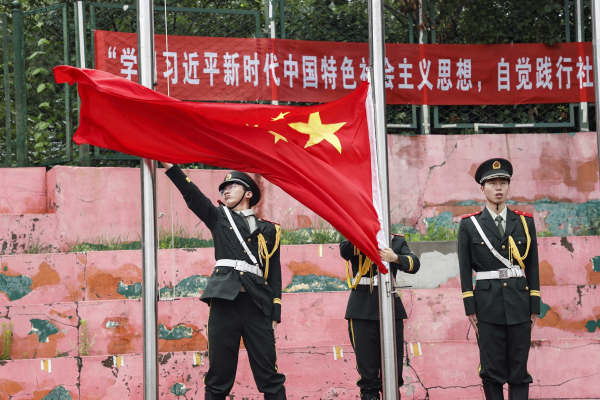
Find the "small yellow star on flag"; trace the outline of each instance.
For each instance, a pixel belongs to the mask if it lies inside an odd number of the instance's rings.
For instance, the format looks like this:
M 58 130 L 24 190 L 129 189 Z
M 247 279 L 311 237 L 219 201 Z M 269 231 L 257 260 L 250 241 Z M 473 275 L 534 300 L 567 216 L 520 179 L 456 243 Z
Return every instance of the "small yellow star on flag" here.
M 275 145 L 280 139 L 286 142 L 288 142 L 288 140 L 283 136 L 273 131 L 267 131 L 276 137 L 275 138 Z
M 325 140 L 335 147 L 341 155 L 342 149 L 339 138 L 335 134 L 346 122 L 331 124 L 322 124 L 319 112 L 314 113 L 310 114 L 308 123 L 295 122 L 287 125 L 301 133 L 310 135 L 309 139 L 304 148 L 312 146 L 319 143 L 324 140 Z
M 286 115 L 290 113 L 291 112 L 288 112 L 284 113 L 280 113 L 277 117 L 273 118 L 272 117 L 272 121 L 283 120 Z

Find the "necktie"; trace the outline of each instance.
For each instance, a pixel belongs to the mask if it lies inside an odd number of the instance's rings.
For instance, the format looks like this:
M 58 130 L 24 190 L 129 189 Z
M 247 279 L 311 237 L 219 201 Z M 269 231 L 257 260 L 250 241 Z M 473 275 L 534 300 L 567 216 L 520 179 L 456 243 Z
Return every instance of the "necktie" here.
M 503 237 L 504 235 L 504 229 L 502 225 L 502 221 L 503 219 L 502 217 L 498 215 L 495 219 L 495 220 L 497 223 L 498 228 L 500 233 L 500 236 Z
M 257 228 L 257 227 L 254 215 L 249 215 L 245 217 L 245 220 L 248 226 L 250 233 L 254 232 Z

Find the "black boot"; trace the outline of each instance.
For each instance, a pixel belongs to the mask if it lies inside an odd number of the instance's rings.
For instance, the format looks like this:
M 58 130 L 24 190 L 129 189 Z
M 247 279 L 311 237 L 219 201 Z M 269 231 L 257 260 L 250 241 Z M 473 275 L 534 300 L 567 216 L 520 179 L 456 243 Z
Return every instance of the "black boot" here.
M 205 396 L 204 399 L 207 400 L 226 400 L 226 396 L 224 395 L 217 395 L 210 392 L 205 392 Z
M 380 395 L 378 394 L 374 395 L 369 395 L 361 396 L 361 400 L 380 400 Z
M 285 388 L 283 385 L 280 390 L 275 394 L 264 393 L 264 399 L 267 400 L 287 400 Z
M 484 381 L 483 386 L 485 398 L 487 400 L 504 400 L 503 391 L 503 385 L 496 383 L 485 383 Z
M 528 400 L 529 390 L 529 383 L 524 383 L 526 384 L 512 385 L 509 384 L 508 393 L 508 399 L 511 400 Z

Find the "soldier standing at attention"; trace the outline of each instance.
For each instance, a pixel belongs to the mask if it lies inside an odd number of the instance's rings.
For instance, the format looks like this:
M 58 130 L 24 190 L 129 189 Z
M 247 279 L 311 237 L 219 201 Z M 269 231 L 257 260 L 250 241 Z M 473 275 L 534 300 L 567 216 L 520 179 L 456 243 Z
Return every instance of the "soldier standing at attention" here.
M 223 206 L 215 206 L 182 171 L 178 166 L 162 162 L 168 176 L 182 194 L 188 206 L 205 224 L 211 232 L 214 241 L 216 266 L 201 297 L 210 307 L 207 330 L 209 369 L 204 379 L 206 400 L 225 400 L 233 387 L 238 361 L 240 338 L 244 341 L 253 375 L 259 391 L 264 394 L 264 400 L 286 400 L 285 375 L 277 372 L 275 340 L 277 323 L 281 321 L 281 294 L 282 288 L 279 245 L 280 235 L 279 226 L 256 217 L 251 208 L 259 202 L 261 195 L 259 187 L 250 176 L 238 171 L 231 171 L 219 186 Z
M 477 335 L 480 354 L 480 365 L 479 374 L 482 380 L 486 400 L 503 400 L 503 384 L 508 383 L 509 400 L 528 400 L 529 388 L 532 378 L 527 370 L 527 366 L 532 330 L 540 310 L 540 303 L 538 253 L 533 215 L 507 208 L 506 204 L 513 168 L 508 160 L 497 158 L 483 162 L 476 171 L 475 179 L 486 199 L 486 206 L 482 211 L 464 216 L 459 226 L 458 237 L 458 251 L 462 293 L 466 313 Z M 476 283 L 473 291 L 473 271 L 476 272 Z
M 348 285 L 351 291 L 345 317 L 348 321 L 348 329 L 351 342 L 356 356 L 357 368 L 360 378 L 357 382 L 360 392 L 361 400 L 379 400 L 382 389 L 380 329 L 380 325 L 377 266 L 346 239 L 340 245 L 341 256 L 346 260 Z M 392 248 L 387 248 L 378 251 L 382 260 L 390 263 L 390 273 L 394 276 L 400 271 L 413 274 L 419 270 L 420 262 L 416 255 L 412 253 L 404 237 L 399 235 L 393 235 L 391 244 Z M 394 294 L 397 362 L 398 368 L 398 385 L 403 386 L 402 370 L 404 350 L 403 331 L 403 320 L 408 317 L 398 294 Z M 351 263 L 354 279 L 350 278 L 348 263 Z

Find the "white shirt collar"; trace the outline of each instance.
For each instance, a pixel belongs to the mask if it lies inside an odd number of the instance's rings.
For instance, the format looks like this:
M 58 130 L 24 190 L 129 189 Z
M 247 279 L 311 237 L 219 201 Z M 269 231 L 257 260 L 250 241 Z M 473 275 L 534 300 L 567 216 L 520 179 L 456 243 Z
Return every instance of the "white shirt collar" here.
M 497 214 L 493 211 L 486 205 L 486 207 L 491 216 L 494 221 L 499 214 L 501 216 L 503 221 L 506 221 L 507 219 L 507 209 L 506 204 L 502 211 L 498 214 Z
M 252 209 L 244 209 L 246 210 L 236 211 L 236 212 L 241 215 L 245 217 L 252 216 L 250 215 L 255 215 L 254 210 Z

